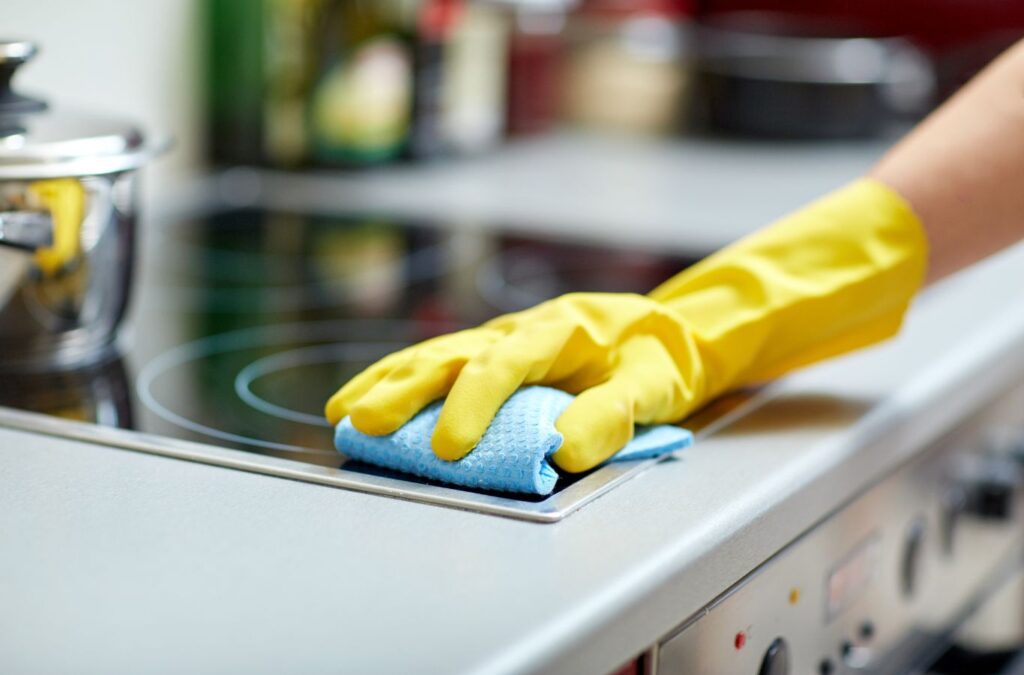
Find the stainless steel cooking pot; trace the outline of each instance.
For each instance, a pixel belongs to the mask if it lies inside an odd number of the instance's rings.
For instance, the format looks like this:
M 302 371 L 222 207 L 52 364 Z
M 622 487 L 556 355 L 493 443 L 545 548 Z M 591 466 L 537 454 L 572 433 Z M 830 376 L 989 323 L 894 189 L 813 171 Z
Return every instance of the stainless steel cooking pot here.
M 712 129 L 747 136 L 796 138 L 835 138 L 871 136 L 885 131 L 892 122 L 918 117 L 931 108 L 935 84 L 934 72 L 926 55 L 907 40 L 897 37 L 866 37 L 854 27 L 773 12 L 735 12 L 707 18 L 697 30 L 697 78 L 705 120 Z
M 63 368 L 101 358 L 111 345 L 127 304 L 132 270 L 137 201 L 136 170 L 169 145 L 166 141 L 148 141 L 134 125 L 112 118 L 56 109 L 46 102 L 14 93 L 10 83 L 16 69 L 36 55 L 36 45 L 21 41 L 0 41 L 0 371 Z

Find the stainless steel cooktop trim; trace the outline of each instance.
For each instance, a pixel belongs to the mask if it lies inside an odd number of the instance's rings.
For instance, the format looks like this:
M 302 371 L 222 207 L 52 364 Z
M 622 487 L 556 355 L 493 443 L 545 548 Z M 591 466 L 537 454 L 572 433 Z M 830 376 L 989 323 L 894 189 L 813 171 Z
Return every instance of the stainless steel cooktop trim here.
M 557 493 L 537 502 L 484 494 L 454 488 L 357 473 L 334 468 L 136 431 L 109 427 L 0 406 L 0 426 L 35 433 L 176 459 L 427 504 L 540 523 L 557 522 L 657 463 L 672 458 L 673 454 L 655 458 L 609 463 Z M 742 396 L 742 402 L 724 414 L 715 415 L 694 429 L 696 440 L 706 438 L 776 396 L 778 388 L 773 385 Z
M 400 479 L 352 473 L 344 470 L 205 444 L 59 418 L 0 406 L 0 426 L 100 445 L 311 483 L 411 501 L 542 523 L 557 522 L 660 460 L 662 458 L 617 462 L 603 467 L 563 490 L 539 502 L 500 497 L 433 485 L 407 482 Z

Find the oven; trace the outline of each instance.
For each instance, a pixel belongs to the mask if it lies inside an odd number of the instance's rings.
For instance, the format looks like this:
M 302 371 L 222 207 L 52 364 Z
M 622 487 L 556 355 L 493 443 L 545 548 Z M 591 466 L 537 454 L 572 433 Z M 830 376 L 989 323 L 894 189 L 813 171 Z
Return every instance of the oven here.
M 897 470 L 821 521 L 684 621 L 630 668 L 660 675 L 719 674 L 784 675 L 790 673 L 830 675 L 842 673 L 977 675 L 1024 672 L 1024 510 L 1020 505 L 1021 477 L 1024 466 L 1024 384 L 1002 393 Z

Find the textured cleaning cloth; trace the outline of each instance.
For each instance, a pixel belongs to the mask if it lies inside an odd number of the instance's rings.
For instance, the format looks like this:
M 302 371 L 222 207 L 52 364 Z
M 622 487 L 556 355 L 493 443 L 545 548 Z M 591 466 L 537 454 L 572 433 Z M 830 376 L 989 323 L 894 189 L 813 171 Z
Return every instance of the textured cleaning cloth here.
M 519 390 L 501 407 L 477 447 L 462 460 L 448 461 L 436 457 L 431 449 L 431 437 L 439 416 L 442 400 L 433 403 L 395 432 L 386 436 L 370 436 L 357 431 L 346 416 L 336 427 L 335 444 L 338 450 L 353 459 L 435 480 L 476 488 L 546 495 L 552 491 L 559 475 L 547 459 L 561 446 L 563 440 L 554 423 L 574 397 L 560 390 L 533 385 Z M 689 431 L 669 424 L 649 427 L 637 427 L 634 439 L 608 461 L 655 457 L 691 445 L 693 438 Z

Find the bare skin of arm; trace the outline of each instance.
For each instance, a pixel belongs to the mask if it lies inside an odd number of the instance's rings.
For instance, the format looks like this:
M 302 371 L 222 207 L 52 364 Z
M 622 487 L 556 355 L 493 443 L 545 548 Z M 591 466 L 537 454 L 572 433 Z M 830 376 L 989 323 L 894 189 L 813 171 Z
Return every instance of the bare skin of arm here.
M 888 152 L 869 175 L 893 188 L 908 200 L 924 224 L 930 243 L 929 281 L 934 281 L 1024 238 L 1024 40 L 997 59 Z

